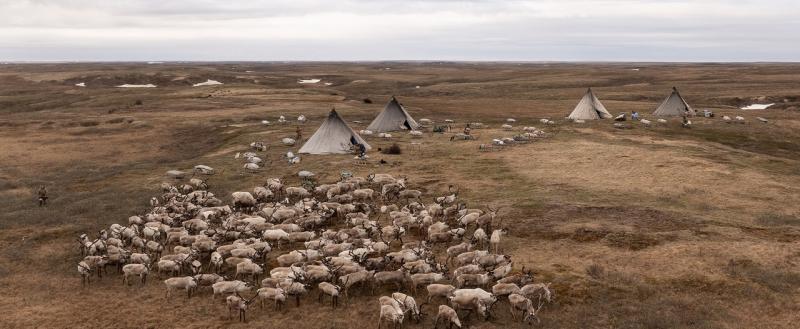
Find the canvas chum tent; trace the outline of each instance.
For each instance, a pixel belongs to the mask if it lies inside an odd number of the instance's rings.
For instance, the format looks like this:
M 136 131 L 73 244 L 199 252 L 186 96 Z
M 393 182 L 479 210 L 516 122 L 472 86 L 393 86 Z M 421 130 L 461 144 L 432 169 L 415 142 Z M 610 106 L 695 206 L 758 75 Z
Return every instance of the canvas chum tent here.
M 577 120 L 590 120 L 611 118 L 613 117 L 607 110 L 597 97 L 596 97 L 591 88 L 589 88 L 575 108 L 568 117 L 568 119 Z
M 372 147 L 359 135 L 352 129 L 347 124 L 338 114 L 333 108 L 327 118 L 316 131 L 300 149 L 298 153 L 315 154 L 341 154 L 348 153 L 352 145 L 359 144 L 363 144 L 368 151 Z
M 393 95 L 389 103 L 384 108 L 382 112 L 373 120 L 366 129 L 377 133 L 401 130 L 415 130 L 420 126 L 410 115 Z
M 653 115 L 658 116 L 679 116 L 688 115 L 692 116 L 696 114 L 695 110 L 685 101 L 678 91 L 677 88 L 673 87 L 673 90 L 670 96 L 667 97 L 658 107 L 653 113 Z

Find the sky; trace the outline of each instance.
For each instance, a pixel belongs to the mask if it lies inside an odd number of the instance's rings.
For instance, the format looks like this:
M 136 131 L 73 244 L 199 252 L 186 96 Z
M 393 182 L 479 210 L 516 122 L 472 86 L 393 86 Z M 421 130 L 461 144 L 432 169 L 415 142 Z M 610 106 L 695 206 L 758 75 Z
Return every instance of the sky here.
M 370 61 L 393 60 L 512 61 L 652 61 L 661 62 L 800 61 L 800 0 L 595 0 L 525 0 L 513 1 L 477 0 L 466 1 L 444 0 L 294 0 L 288 1 L 240 0 L 0 0 L 0 61 Z

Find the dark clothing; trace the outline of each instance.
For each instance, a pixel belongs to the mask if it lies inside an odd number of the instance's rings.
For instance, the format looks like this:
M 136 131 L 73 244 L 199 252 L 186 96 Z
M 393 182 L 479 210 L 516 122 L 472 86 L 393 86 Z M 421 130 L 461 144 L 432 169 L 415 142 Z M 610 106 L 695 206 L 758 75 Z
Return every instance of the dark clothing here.
M 38 190 L 38 197 L 39 205 L 40 207 L 46 205 L 47 200 L 48 198 L 46 189 L 43 187 Z
M 366 155 L 366 147 L 365 145 L 360 143 L 360 144 L 356 145 L 358 146 L 359 153 L 359 157 L 363 159 Z

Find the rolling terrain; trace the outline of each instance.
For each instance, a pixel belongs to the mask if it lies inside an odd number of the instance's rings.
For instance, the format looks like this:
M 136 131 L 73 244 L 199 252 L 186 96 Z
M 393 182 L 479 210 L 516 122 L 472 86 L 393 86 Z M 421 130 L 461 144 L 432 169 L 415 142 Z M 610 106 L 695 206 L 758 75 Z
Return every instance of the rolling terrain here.
M 280 313 L 267 309 L 249 311 L 247 325 L 228 320 L 224 304 L 205 291 L 187 301 L 183 296 L 164 297 L 163 283 L 153 274 L 144 288 L 123 286 L 119 275 L 111 274 L 83 289 L 75 265 L 81 259 L 76 238 L 125 221 L 148 206 L 148 198 L 158 195 L 166 171 L 206 164 L 222 172 L 209 180 L 210 190 L 228 202 L 232 191 L 250 191 L 270 177 L 282 177 L 290 184 L 299 184 L 298 170 L 315 171 L 320 182 L 335 182 L 343 169 L 362 175 L 384 173 L 409 176 L 409 185 L 431 195 L 443 195 L 451 184 L 459 186 L 462 198 L 474 207 L 501 206 L 500 217 L 509 230 L 501 250 L 536 273 L 536 281 L 552 282 L 556 301 L 541 310 L 541 328 L 794 328 L 800 317 L 800 68 L 797 64 L 493 63 L 386 63 L 97 63 L 0 65 L 0 288 L 0 322 L 6 328 L 187 328 L 269 326 L 308 328 L 350 328 L 377 325 L 377 297 L 361 291 L 344 309 L 317 305 L 316 292 Z M 450 134 L 427 133 L 419 140 L 398 132 L 392 141 L 366 137 L 375 149 L 399 143 L 402 155 L 386 155 L 372 151 L 370 165 L 356 165 L 351 155 L 303 156 L 301 163 L 289 166 L 282 155 L 299 148 L 280 145 L 281 138 L 294 136 L 296 124 L 277 125 L 279 115 L 291 120 L 301 114 L 311 119 L 301 128 L 308 139 L 333 106 L 356 130 L 363 129 L 394 94 L 416 119 L 454 120 L 453 133 L 461 130 L 465 122 L 484 122 L 489 128 L 473 130 L 479 141 L 449 141 Z M 630 129 L 614 129 L 610 120 L 577 124 L 563 120 L 590 86 L 612 113 L 639 111 L 646 119 L 674 85 L 694 108 L 715 110 L 716 118 L 696 118 L 691 129 L 682 128 L 678 119 L 648 127 L 629 121 Z M 524 126 L 535 126 L 548 132 L 550 137 L 495 152 L 479 152 L 477 145 L 516 133 Z M 246 151 L 253 140 L 268 143 L 267 166 L 257 173 L 245 172 L 235 154 Z M 476 328 L 514 327 L 506 305 L 499 305 L 491 322 L 469 321 Z M 36 207 L 36 190 L 46 184 L 51 198 L 47 207 Z M 766 110 L 744 111 L 737 108 L 754 103 L 777 103 Z M 499 129 L 507 118 L 516 118 L 515 133 Z M 723 122 L 721 115 L 746 117 L 746 124 Z M 121 84 L 151 84 L 157 88 L 115 88 Z M 412 328 L 433 326 L 430 317 L 422 324 L 406 324 Z M 209 79 L 222 85 L 192 87 Z M 299 84 L 300 79 L 322 79 L 318 84 Z M 541 125 L 540 118 L 554 119 L 556 125 Z

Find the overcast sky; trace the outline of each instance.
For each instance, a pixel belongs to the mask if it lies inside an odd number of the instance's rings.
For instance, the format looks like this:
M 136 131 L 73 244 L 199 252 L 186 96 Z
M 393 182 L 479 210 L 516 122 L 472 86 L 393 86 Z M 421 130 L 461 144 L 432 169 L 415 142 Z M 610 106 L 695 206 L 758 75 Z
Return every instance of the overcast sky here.
M 438 0 L 293 0 L 289 1 L 239 0 L 0 0 L 0 61 L 47 60 L 111 61 L 228 60 L 268 61 L 273 60 L 462 60 L 577 61 L 800 61 L 800 0 L 543 0 L 513 1 L 478 0 L 466 1 Z

